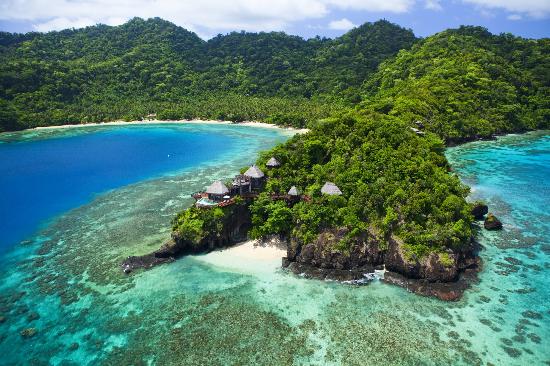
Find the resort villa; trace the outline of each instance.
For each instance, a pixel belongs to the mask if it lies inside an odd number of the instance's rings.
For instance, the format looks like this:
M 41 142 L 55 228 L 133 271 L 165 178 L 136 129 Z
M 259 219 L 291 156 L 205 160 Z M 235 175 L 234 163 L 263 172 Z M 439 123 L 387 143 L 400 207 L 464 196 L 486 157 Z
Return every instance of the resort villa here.
M 195 206 L 203 208 L 216 207 L 222 207 L 234 204 L 236 195 L 245 198 L 255 198 L 263 187 L 267 179 L 264 173 L 259 167 L 254 164 L 247 169 L 244 173 L 235 176 L 229 189 L 222 181 L 215 181 L 203 192 L 194 193 L 192 197 L 196 199 Z M 292 186 L 287 194 L 277 195 L 273 195 L 271 199 L 284 200 L 291 204 L 295 203 L 301 200 L 309 201 L 311 198 L 300 193 L 296 186 Z M 341 191 L 333 182 L 326 182 L 321 190 L 321 194 L 332 195 L 342 195 Z M 282 165 L 276 158 L 272 157 L 266 164 L 267 169 L 275 169 Z

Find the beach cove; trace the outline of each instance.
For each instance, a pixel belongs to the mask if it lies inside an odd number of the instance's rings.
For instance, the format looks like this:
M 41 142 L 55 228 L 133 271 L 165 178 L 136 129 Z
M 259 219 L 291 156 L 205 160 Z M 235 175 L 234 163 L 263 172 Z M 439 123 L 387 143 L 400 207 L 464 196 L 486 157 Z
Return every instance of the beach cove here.
M 3 256 L 0 347 L 7 363 L 96 364 L 215 364 L 232 363 L 255 364 L 445 364 L 542 364 L 550 359 L 547 348 L 550 313 L 547 307 L 549 296 L 545 283 L 549 260 L 548 196 L 549 134 L 541 132 L 464 145 L 448 150 L 447 155 L 456 173 L 473 188 L 472 198 L 485 199 L 505 224 L 504 232 L 479 232 L 485 266 L 479 281 L 458 303 L 447 303 L 414 295 L 400 288 L 376 282 L 361 287 L 303 279 L 280 270 L 282 251 L 272 246 L 256 247 L 250 243 L 201 256 L 188 256 L 175 262 L 129 276 L 120 273 L 120 258 L 153 250 L 169 234 L 169 221 L 175 212 L 193 201 L 189 194 L 204 187 L 209 181 L 232 176 L 239 168 L 252 162 L 256 153 L 277 138 L 286 139 L 273 129 L 262 133 L 231 130 L 248 126 L 225 126 L 222 135 L 237 134 L 238 146 L 229 145 L 231 153 L 214 155 L 223 159 L 206 158 L 200 167 L 145 173 L 162 176 L 143 180 L 138 176 L 133 182 L 111 189 L 60 215 Z M 209 135 L 213 126 L 195 128 Z M 58 129 L 62 134 L 85 129 Z M 526 183 L 534 189 L 524 190 Z

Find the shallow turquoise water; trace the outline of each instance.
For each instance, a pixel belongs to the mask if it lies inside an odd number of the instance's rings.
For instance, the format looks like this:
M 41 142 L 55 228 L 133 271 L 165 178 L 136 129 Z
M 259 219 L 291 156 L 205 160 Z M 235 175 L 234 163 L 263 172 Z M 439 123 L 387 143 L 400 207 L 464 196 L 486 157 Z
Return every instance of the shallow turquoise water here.
M 546 132 L 464 145 L 447 151 L 455 171 L 474 188 L 472 198 L 484 198 L 505 224 L 505 231 L 497 233 L 480 232 L 485 267 L 478 283 L 458 303 L 447 303 L 410 294 L 403 289 L 375 282 L 363 288 L 304 279 L 287 274 L 279 269 L 280 261 L 275 259 L 258 264 L 235 261 L 229 254 L 226 265 L 210 260 L 212 255 L 190 257 L 128 277 L 121 273 L 118 264 L 126 255 L 146 252 L 158 246 L 168 235 L 170 218 L 178 209 L 190 203 L 188 194 L 204 186 L 212 180 L 230 176 L 273 139 L 270 132 L 256 130 L 238 139 L 240 154 L 230 154 L 224 159 L 201 164 L 199 168 L 144 181 L 109 191 L 54 220 L 26 243 L 5 254 L 0 280 L 0 316 L 6 317 L 0 325 L 0 349 L 5 364 L 110 365 L 169 364 L 278 364 L 431 365 L 454 364 L 537 365 L 550 362 L 550 313 L 547 280 L 550 269 L 550 230 L 548 226 L 550 137 Z M 24 338 L 18 333 L 29 326 L 38 330 L 33 338 Z

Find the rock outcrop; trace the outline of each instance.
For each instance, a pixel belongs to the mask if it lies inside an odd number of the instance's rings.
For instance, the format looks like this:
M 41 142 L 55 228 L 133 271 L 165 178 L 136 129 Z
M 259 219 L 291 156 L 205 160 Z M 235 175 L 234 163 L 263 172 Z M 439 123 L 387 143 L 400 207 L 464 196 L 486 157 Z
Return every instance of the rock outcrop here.
M 170 262 L 183 255 L 209 252 L 217 248 L 225 247 L 245 239 L 248 231 L 251 225 L 251 217 L 248 205 L 242 204 L 231 208 L 231 213 L 224 218 L 222 224 L 222 231 L 219 233 L 208 235 L 197 243 L 192 242 L 183 238 L 178 232 L 172 232 L 171 239 L 167 241 L 157 250 L 151 253 L 139 256 L 129 256 L 122 264 L 122 269 L 126 274 L 140 268 L 147 269 L 161 264 Z
M 350 239 L 349 247 L 350 251 L 338 249 L 338 244 L 343 240 L 348 233 L 347 229 L 334 229 L 323 231 L 314 242 L 303 246 L 297 251 L 299 244 L 295 241 L 290 245 L 295 251 L 290 250 L 288 254 L 288 260 L 303 264 L 307 264 L 318 268 L 343 270 L 344 269 L 353 269 L 370 268 L 377 265 L 383 264 L 383 254 L 380 249 L 380 238 L 373 232 L 369 232 L 363 233 Z
M 358 281 L 364 279 L 366 273 L 372 273 L 376 267 L 383 266 L 384 253 L 380 249 L 380 238 L 374 230 L 366 232 L 349 239 L 349 250 L 339 248 L 339 244 L 345 239 L 348 233 L 348 229 L 332 229 L 323 231 L 313 243 L 303 245 L 294 238 L 290 241 L 287 251 L 287 257 L 283 259 L 283 267 L 288 267 L 292 272 L 311 278 L 345 281 Z
M 480 202 L 477 202 L 473 204 L 473 206 L 471 212 L 474 217 L 475 220 L 483 220 L 485 215 L 488 213 L 488 206 Z
M 484 228 L 487 230 L 501 230 L 502 228 L 502 222 L 495 216 L 491 213 L 489 213 L 486 218 L 484 222 Z
M 385 282 L 402 286 L 415 293 L 426 296 L 433 296 L 443 300 L 450 301 L 458 300 L 469 286 L 470 282 L 475 279 L 475 274 L 479 271 L 480 261 L 477 255 L 479 248 L 474 242 L 467 247 L 457 252 L 451 250 L 441 253 L 432 253 L 420 259 L 413 255 L 408 255 L 402 242 L 397 238 L 391 237 L 389 241 L 389 247 L 385 257 L 385 264 L 388 271 L 384 278 Z
M 443 300 L 456 300 L 460 298 L 479 269 L 479 260 L 477 256 L 477 246 L 473 244 L 460 251 L 449 250 L 439 253 L 434 252 L 419 259 L 413 254 L 409 254 L 404 244 L 399 238 L 392 236 L 385 238 L 375 230 L 371 229 L 350 239 L 346 229 L 332 229 L 323 231 L 313 243 L 302 245 L 295 239 L 291 239 L 287 252 L 287 257 L 283 259 L 283 265 L 301 276 L 344 281 L 355 281 L 364 278 L 365 274 L 372 273 L 375 268 L 385 267 L 386 271 L 383 281 L 404 287 L 413 292 L 427 296 L 434 296 Z M 346 246 L 342 245 L 342 240 L 346 241 Z
M 458 274 L 458 255 L 450 251 L 443 253 L 431 253 L 423 258 L 419 259 L 414 255 L 408 255 L 406 249 L 403 244 L 398 238 L 390 237 L 388 250 L 385 256 L 385 261 L 386 269 L 393 272 L 399 273 L 411 279 L 424 279 L 430 282 L 437 282 L 435 281 L 445 282 L 456 281 Z

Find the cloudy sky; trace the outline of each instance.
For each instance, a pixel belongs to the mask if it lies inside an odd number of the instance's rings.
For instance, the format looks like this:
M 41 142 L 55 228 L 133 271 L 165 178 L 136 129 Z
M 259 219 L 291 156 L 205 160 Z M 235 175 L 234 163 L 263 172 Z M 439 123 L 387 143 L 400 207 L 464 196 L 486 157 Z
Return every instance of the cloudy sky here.
M 340 35 L 355 26 L 366 22 L 384 18 L 414 30 L 417 35 L 426 36 L 448 28 L 464 24 L 483 25 L 494 33 L 507 32 L 531 38 L 550 37 L 550 0 L 178 0 L 0 0 L 0 30 L 14 32 L 39 31 L 43 32 L 73 27 L 77 28 L 100 23 L 118 26 L 134 16 L 145 18 L 160 17 L 193 31 L 203 38 L 207 39 L 219 33 L 225 33 L 233 30 L 262 31 L 281 30 L 308 38 L 317 35 L 332 37 Z

